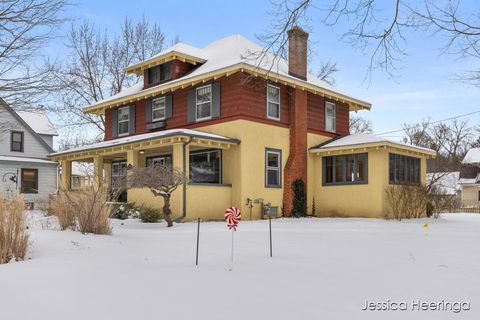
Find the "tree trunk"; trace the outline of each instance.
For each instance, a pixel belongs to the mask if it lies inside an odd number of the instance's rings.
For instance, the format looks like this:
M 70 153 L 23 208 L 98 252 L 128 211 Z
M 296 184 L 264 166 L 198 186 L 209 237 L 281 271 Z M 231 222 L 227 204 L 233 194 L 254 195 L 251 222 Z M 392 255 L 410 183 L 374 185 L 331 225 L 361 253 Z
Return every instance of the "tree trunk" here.
M 164 199 L 164 203 L 163 210 L 162 208 L 164 218 L 167 223 L 167 227 L 171 227 L 173 226 L 173 222 L 171 218 L 170 201 L 170 195 L 167 195 L 163 197 Z

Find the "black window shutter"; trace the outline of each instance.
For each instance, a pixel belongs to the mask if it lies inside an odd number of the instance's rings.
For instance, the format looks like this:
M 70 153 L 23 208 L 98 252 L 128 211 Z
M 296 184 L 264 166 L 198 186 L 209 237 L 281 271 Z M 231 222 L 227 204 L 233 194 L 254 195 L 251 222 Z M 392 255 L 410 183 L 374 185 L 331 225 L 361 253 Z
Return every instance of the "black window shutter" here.
M 220 116 L 220 91 L 221 93 L 220 83 L 218 82 L 212 84 L 212 118 L 215 118 Z
M 196 116 L 195 108 L 196 96 L 195 98 L 196 90 L 194 87 L 193 89 L 189 90 L 188 93 L 188 122 L 195 122 L 196 120 L 195 114 Z
M 167 95 L 165 99 L 166 105 L 166 118 L 172 118 L 173 113 L 172 112 L 172 95 Z
M 146 123 L 151 123 L 152 121 L 152 100 L 150 99 L 146 101 L 145 110 L 145 119 Z
M 118 109 L 113 109 L 112 112 L 112 137 L 117 137 L 118 135 Z
M 130 134 L 134 134 L 135 132 L 135 105 L 131 105 L 130 107 L 129 122 L 129 132 Z

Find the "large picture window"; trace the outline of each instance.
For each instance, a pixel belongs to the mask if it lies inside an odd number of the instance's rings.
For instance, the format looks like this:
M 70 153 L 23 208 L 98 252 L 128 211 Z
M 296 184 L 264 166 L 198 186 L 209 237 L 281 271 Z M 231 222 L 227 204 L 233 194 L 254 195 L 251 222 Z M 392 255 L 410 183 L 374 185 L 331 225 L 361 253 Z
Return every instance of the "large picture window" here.
M 325 127 L 326 131 L 333 132 L 337 131 L 336 130 L 336 106 L 334 103 L 330 102 L 326 102 L 325 105 Z
M 118 136 L 130 134 L 129 133 L 130 111 L 130 106 L 125 106 L 118 109 Z
M 221 184 L 221 150 L 208 150 L 206 151 L 191 152 L 189 158 L 190 166 L 189 164 L 190 172 L 190 181 L 194 183 Z
M 206 86 L 200 87 L 196 89 L 196 121 L 207 120 L 212 118 L 212 88 L 211 84 Z
M 22 167 L 21 172 L 21 193 L 26 193 L 37 194 L 38 192 L 38 170 L 36 169 L 23 169 Z
M 11 151 L 14 152 L 23 152 L 24 150 L 24 133 L 20 131 L 12 131 L 11 134 Z
M 420 174 L 420 169 L 421 163 L 420 158 L 413 157 L 390 153 L 389 156 L 389 180 L 390 184 L 411 185 L 417 185 L 421 183 Z
M 276 120 L 280 120 L 280 88 L 272 85 L 267 85 L 267 118 Z
M 153 122 L 158 121 L 165 120 L 166 116 L 166 99 L 165 97 L 161 97 L 156 99 L 152 100 L 152 120 Z
M 157 83 L 171 79 L 172 75 L 171 74 L 171 63 L 165 63 L 158 66 L 149 69 L 148 72 L 148 83 L 149 85 Z
M 323 185 L 348 184 L 364 184 L 368 183 L 368 168 L 368 153 L 362 153 L 361 154 L 357 154 L 323 157 Z
M 267 148 L 265 152 L 265 187 L 281 187 L 281 150 L 273 149 L 269 149 Z

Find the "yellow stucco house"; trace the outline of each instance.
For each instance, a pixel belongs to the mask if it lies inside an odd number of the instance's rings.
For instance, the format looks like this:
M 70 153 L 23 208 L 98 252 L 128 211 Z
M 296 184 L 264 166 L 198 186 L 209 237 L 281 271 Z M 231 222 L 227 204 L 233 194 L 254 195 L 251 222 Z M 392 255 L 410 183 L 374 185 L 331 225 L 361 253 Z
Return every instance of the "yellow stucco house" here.
M 349 112 L 371 109 L 370 103 L 347 95 L 307 72 L 307 33 L 296 27 L 288 31 L 289 60 L 276 59 L 261 47 L 239 35 L 230 36 L 200 48 L 179 43 L 145 61 L 127 67 L 126 71 L 141 76 L 144 80 L 111 97 L 86 107 L 84 112 L 105 116 L 105 138 L 102 142 L 52 154 L 50 158 L 60 162 L 62 167 L 62 188 L 71 189 L 71 162 L 93 162 L 97 184 L 110 182 L 114 179 L 124 176 L 128 165 L 141 167 L 159 163 L 170 164 L 184 171 L 190 180 L 172 195 L 172 209 L 174 217 L 213 219 L 222 219 L 226 208 L 232 206 L 240 207 L 244 219 L 260 219 L 267 213 L 274 216 L 289 215 L 292 207 L 293 194 L 291 186 L 294 180 L 303 179 L 307 190 L 307 204 L 310 211 L 315 198 L 316 216 L 327 216 L 334 213 L 349 216 L 383 217 L 385 208 L 384 191 L 389 184 L 423 184 L 426 177 L 426 159 L 436 155 L 432 150 L 400 144 L 365 134 L 349 135 Z M 124 192 L 121 200 L 162 207 L 162 198 L 155 198 L 147 189 L 129 189 Z

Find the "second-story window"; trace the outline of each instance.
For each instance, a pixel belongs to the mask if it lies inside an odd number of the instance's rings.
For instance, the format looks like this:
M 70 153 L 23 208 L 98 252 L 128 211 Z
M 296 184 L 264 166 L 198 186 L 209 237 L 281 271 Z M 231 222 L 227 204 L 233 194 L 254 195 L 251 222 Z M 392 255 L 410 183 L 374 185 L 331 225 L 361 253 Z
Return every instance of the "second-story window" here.
M 280 88 L 272 85 L 267 85 L 267 118 L 276 120 L 280 120 Z
M 24 133 L 19 131 L 12 131 L 11 134 L 11 151 L 14 152 L 23 152 L 24 150 Z
M 168 62 L 158 66 L 148 69 L 148 84 L 153 84 L 167 80 L 171 79 L 171 64 L 172 63 Z
M 166 118 L 166 98 L 164 97 L 160 97 L 162 98 L 154 99 L 152 102 L 152 120 L 153 122 L 163 120 Z
M 207 120 L 212 118 L 212 88 L 210 84 L 206 86 L 200 87 L 196 89 L 196 121 Z
M 336 106 L 334 103 L 330 102 L 326 102 L 325 107 L 325 127 L 326 131 L 333 132 L 337 131 L 336 130 Z
M 125 106 L 118 109 L 118 134 L 119 136 L 126 135 L 129 133 L 130 111 L 130 107 L 129 106 Z

